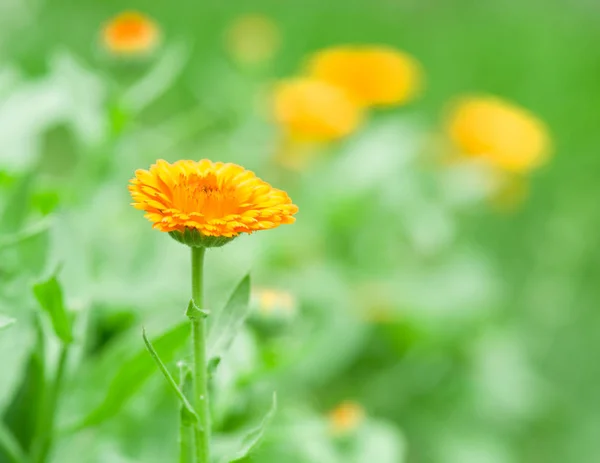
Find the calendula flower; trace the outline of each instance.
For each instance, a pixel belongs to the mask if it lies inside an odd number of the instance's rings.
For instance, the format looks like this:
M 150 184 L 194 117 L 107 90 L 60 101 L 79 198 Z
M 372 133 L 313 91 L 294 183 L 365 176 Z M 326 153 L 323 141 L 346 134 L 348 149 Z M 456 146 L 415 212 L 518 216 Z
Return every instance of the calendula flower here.
M 270 60 L 275 54 L 281 43 L 279 27 L 269 18 L 265 16 L 256 14 L 242 16 L 233 21 L 233 22 L 227 30 L 225 36 L 225 41 L 226 49 L 230 54 L 238 63 L 248 65 L 260 64 Z
M 145 217 L 160 231 L 167 232 L 178 241 L 193 247 L 209 247 L 222 246 L 240 234 L 275 228 L 282 224 L 292 224 L 295 220 L 294 215 L 298 209 L 285 192 L 274 188 L 266 182 L 256 177 L 254 173 L 232 163 L 213 162 L 205 159 L 200 161 L 182 160 L 171 164 L 161 159 L 148 170 L 137 170 L 134 177 L 130 182 L 129 189 L 134 201 L 133 206 L 146 212 Z
M 465 155 L 485 158 L 493 165 L 510 172 L 527 172 L 537 167 L 547 160 L 550 148 L 550 138 L 545 124 L 527 110 L 496 97 L 486 96 L 466 98 L 460 101 L 454 106 L 448 118 L 447 127 L 450 138 Z
M 340 404 L 333 410 L 329 414 L 330 429 L 334 435 L 339 436 L 349 434 L 358 429 L 358 427 L 365 421 L 365 410 L 360 404 L 351 401 L 347 401 Z
M 257 308 L 260 314 L 266 317 L 284 317 L 282 318 L 293 316 L 297 307 L 297 302 L 293 295 L 289 292 L 275 289 L 258 289 L 253 292 L 253 301 Z
M 160 37 L 160 30 L 156 23 L 151 19 L 141 13 L 132 11 L 128 11 L 120 14 L 109 21 L 104 27 L 102 33 L 102 39 L 104 47 L 113 54 L 130 56 L 144 54 L 150 52 L 158 45 Z
M 344 90 L 328 83 L 313 79 L 302 78 L 283 81 L 275 90 L 274 101 L 274 115 L 276 120 L 290 137 L 296 140 L 311 141 L 332 141 L 348 135 L 356 129 L 362 118 L 362 111 L 349 97 Z
M 392 48 L 373 46 L 340 46 L 327 49 L 317 53 L 309 62 L 308 69 L 308 75 L 312 77 L 329 83 L 345 89 L 358 104 L 365 106 L 386 106 L 403 104 L 414 98 L 419 92 L 422 81 L 422 74 L 420 65 L 412 56 Z

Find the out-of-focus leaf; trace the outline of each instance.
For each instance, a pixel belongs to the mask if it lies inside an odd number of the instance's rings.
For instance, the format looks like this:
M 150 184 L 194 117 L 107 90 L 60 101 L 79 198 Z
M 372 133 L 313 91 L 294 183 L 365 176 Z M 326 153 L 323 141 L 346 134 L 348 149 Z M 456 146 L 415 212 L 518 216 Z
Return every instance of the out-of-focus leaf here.
M 38 430 L 40 419 L 40 410 L 42 409 L 46 392 L 45 365 L 45 347 L 44 336 L 39 317 L 37 317 L 35 322 L 37 337 L 36 347 L 32 352 L 26 365 L 20 384 L 15 393 L 4 414 L 4 422 L 11 437 L 14 437 L 20 448 L 27 452 L 31 449 L 34 441 L 35 434 Z
M 6 457 L 10 461 L 16 463 L 25 463 L 27 459 L 24 452 L 16 439 L 6 427 L 0 419 L 0 461 L 4 461 Z
M 51 220 L 45 217 L 45 219 L 35 224 L 30 227 L 13 234 L 9 234 L 5 236 L 0 236 L 0 249 L 14 245 L 26 240 L 30 238 L 38 235 L 48 230 L 51 224 Z
M 237 449 L 232 451 L 233 452 L 220 460 L 220 463 L 232 463 L 244 458 L 256 447 L 264 435 L 266 428 L 272 420 L 277 410 L 277 398 L 275 393 L 273 396 L 271 407 L 258 426 L 250 429 L 241 435 L 240 439 L 237 445 Z
M 15 322 L 16 321 L 12 318 L 2 315 L 0 315 L 0 330 L 1 330 L 9 326 Z
M 378 463 L 401 463 L 405 461 L 406 455 L 406 446 L 404 437 L 395 426 L 374 422 L 364 427 L 356 438 L 356 457 L 355 461 L 358 463 L 370 463 L 374 461 Z
M 42 191 L 44 192 L 39 192 L 33 195 L 32 199 L 32 203 L 33 207 L 40 211 L 42 215 L 46 216 L 54 211 L 57 207 L 60 201 L 59 195 L 57 191 Z
M 187 413 L 186 418 L 190 420 L 198 421 L 198 416 L 190 403 L 177 384 L 167 368 L 160 358 L 160 357 L 147 337 L 145 330 L 143 330 L 143 340 L 150 354 L 162 373 L 180 401 L 183 407 L 183 411 Z
M 38 283 L 33 286 L 33 292 L 40 305 L 50 316 L 53 328 L 55 333 L 62 342 L 69 343 L 73 341 L 72 328 L 69 314 L 64 304 L 62 289 L 55 274 L 46 281 Z
M 173 82 L 178 76 L 188 60 L 190 49 L 183 43 L 178 43 L 173 45 L 162 54 L 162 58 L 155 65 L 144 77 L 126 92 L 122 99 L 123 108 L 136 113 L 142 110 L 163 94 L 166 90 L 170 88 Z
M 248 316 L 250 311 L 249 305 L 250 289 L 250 276 L 246 275 L 237 286 L 231 296 L 224 308 L 214 316 L 214 320 L 209 329 L 208 344 L 208 348 L 209 358 L 221 356 L 231 344 L 238 331 Z
M 155 364 L 145 347 L 119 365 L 108 389 L 107 394 L 102 403 L 84 418 L 75 428 L 82 428 L 96 425 L 117 414 L 122 408 L 146 382 L 155 372 Z M 176 353 L 186 342 L 189 337 L 189 323 L 182 323 L 169 330 L 154 341 L 153 346 L 160 354 L 164 362 L 172 361 Z
M 31 195 L 35 177 L 35 173 L 32 171 L 23 176 L 17 183 L 9 196 L 6 207 L 0 216 L 0 229 L 6 232 L 15 232 L 20 229 L 24 223 L 28 213 Z

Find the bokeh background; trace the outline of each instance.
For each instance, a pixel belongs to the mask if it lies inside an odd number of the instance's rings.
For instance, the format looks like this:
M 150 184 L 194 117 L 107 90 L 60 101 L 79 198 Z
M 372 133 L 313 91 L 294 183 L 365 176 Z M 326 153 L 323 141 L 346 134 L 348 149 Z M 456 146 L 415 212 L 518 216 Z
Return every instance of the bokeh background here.
M 237 162 L 288 192 L 300 208 L 295 225 L 241 238 L 207 256 L 208 306 L 221 307 L 238 280 L 251 269 L 254 312 L 215 376 L 215 422 L 220 446 L 263 415 L 277 390 L 279 407 L 262 445 L 243 461 L 301 463 L 371 462 L 386 463 L 591 463 L 600 456 L 599 333 L 600 211 L 598 207 L 600 74 L 600 6 L 592 0 L 415 1 L 188 2 L 1 1 L 0 12 L 0 313 L 16 322 L 0 331 L 0 406 L 4 424 L 26 448 L 36 427 L 36 399 L 48 380 L 34 372 L 37 304 L 30 288 L 59 266 L 66 305 L 76 314 L 76 340 L 68 362 L 53 462 L 174 462 L 177 436 L 177 402 L 142 350 L 141 327 L 164 342 L 156 346 L 175 373 L 177 361 L 186 361 L 185 334 L 177 330 L 189 297 L 188 249 L 152 228 L 131 206 L 126 186 L 136 168 L 146 168 L 157 159 L 209 159 Z M 269 95 L 276 81 L 295 75 L 312 52 L 338 44 L 385 44 L 411 53 L 422 65 L 425 81 L 421 95 L 408 105 L 374 112 L 360 128 L 344 140 L 321 147 L 308 167 L 290 171 L 273 160 L 281 149 L 281 132 L 269 113 Z M 494 94 L 526 107 L 549 125 L 554 153 L 545 165 L 528 176 L 526 193 L 497 195 L 485 171 L 464 163 L 445 162 L 444 112 L 454 97 L 475 92 Z M 161 29 L 161 46 L 142 57 L 119 59 L 102 47 L 99 38 L 104 24 L 126 7 L 148 14 Z M 273 22 L 272 51 L 258 63 L 241 60 L 230 27 L 249 13 Z M 48 372 L 56 362 L 56 344 L 46 326 Z M 115 385 L 114 378 L 121 368 L 136 372 Z

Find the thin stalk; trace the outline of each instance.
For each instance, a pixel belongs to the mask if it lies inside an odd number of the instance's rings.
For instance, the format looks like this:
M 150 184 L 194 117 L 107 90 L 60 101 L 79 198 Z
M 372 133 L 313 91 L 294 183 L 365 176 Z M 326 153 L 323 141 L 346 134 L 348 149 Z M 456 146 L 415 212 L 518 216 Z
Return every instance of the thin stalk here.
M 193 386 L 193 404 L 200 420 L 195 429 L 195 463 L 210 463 L 210 420 L 208 394 L 208 379 L 206 347 L 206 316 L 203 312 L 204 308 L 203 301 L 203 268 L 205 248 L 201 247 L 192 247 L 192 299 L 196 308 L 188 313 L 192 324 L 193 358 L 192 382 Z
M 34 462 L 39 463 L 45 463 L 52 448 L 55 432 L 55 421 L 58 404 L 62 388 L 68 355 L 69 349 L 69 344 L 62 344 L 58 364 L 54 379 L 50 387 L 50 389 L 44 409 L 42 425 L 41 429 L 42 433 L 39 442 L 39 446 L 35 455 Z

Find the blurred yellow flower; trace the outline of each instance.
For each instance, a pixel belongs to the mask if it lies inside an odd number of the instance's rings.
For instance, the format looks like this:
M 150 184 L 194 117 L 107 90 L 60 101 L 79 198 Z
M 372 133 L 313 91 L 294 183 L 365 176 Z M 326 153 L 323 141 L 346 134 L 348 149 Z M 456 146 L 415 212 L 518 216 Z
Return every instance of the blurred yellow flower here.
M 297 307 L 296 300 L 292 294 L 286 291 L 271 289 L 258 289 L 253 292 L 253 299 L 261 315 L 268 317 L 278 316 L 282 316 L 286 317 L 294 315 Z
M 527 110 L 496 97 L 485 96 L 466 98 L 460 101 L 453 107 L 447 122 L 447 129 L 451 139 L 463 153 L 469 156 L 477 156 L 486 158 L 491 164 L 508 171 L 515 172 L 527 172 L 537 167 L 546 161 L 550 150 L 550 138 L 545 124 Z
M 282 224 L 292 224 L 295 220 L 294 215 L 298 210 L 286 193 L 271 186 L 240 166 L 231 163 L 213 162 L 205 159 L 200 161 L 182 160 L 171 164 L 163 160 L 159 160 L 147 170 L 137 170 L 134 177 L 130 182 L 129 189 L 134 201 L 133 206 L 146 212 L 145 216 L 159 231 L 168 232 L 177 240 L 193 246 L 220 246 L 241 233 L 251 233 L 255 231 L 275 228 Z M 205 239 L 212 236 L 217 239 Z
M 279 47 L 281 42 L 280 31 L 276 23 L 266 16 L 255 14 L 241 16 L 234 20 L 225 33 L 225 44 L 227 50 L 234 60 L 242 64 L 251 65 L 260 64 L 273 58 Z
M 347 401 L 340 404 L 329 413 L 330 428 L 333 434 L 337 436 L 350 434 L 351 433 L 358 429 L 365 419 L 366 414 L 364 408 L 358 403 L 350 401 Z
M 110 20 L 104 27 L 102 33 L 102 39 L 104 47 L 112 53 L 119 55 L 138 55 L 150 52 L 158 45 L 160 38 L 160 30 L 156 23 L 151 19 L 142 13 L 132 11 L 128 11 L 120 14 Z
M 274 99 L 274 113 L 275 119 L 292 139 L 307 141 L 329 141 L 339 139 L 352 133 L 358 126 L 362 118 L 362 111 L 348 96 L 345 91 L 333 85 L 313 79 L 299 78 L 285 81 L 279 84 L 275 90 Z
M 314 78 L 325 81 L 345 89 L 357 103 L 363 106 L 386 106 L 403 104 L 414 98 L 419 92 L 423 79 L 420 65 L 412 56 L 392 48 L 372 46 L 342 46 L 326 49 L 317 53 L 309 62 L 308 75 Z

